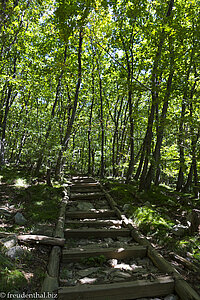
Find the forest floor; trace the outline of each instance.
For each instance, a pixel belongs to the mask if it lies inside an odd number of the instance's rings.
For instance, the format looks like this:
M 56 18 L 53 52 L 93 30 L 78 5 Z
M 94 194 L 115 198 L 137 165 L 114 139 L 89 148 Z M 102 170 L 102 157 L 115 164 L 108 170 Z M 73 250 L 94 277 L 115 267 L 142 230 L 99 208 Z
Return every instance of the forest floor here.
M 0 176 L 0 234 L 4 232 L 12 233 L 14 238 L 8 248 L 5 247 L 6 238 L 0 241 L 0 292 L 13 292 L 18 293 L 22 291 L 26 293 L 40 292 L 42 283 L 45 276 L 46 268 L 51 247 L 43 245 L 21 245 L 22 252 L 17 253 L 17 245 L 15 241 L 17 235 L 26 233 L 43 234 L 48 231 L 48 235 L 52 235 L 58 216 L 59 211 L 58 207 L 62 198 L 60 186 L 49 187 L 44 182 L 31 179 L 27 172 L 19 169 L 7 168 L 1 171 Z M 18 211 L 28 220 L 23 225 L 16 224 L 14 217 Z M 13 249 L 15 258 L 11 258 L 6 255 L 10 247 Z M 7 214 L 1 214 L 2 208 Z
M 125 184 L 109 179 L 101 182 L 117 203 L 120 209 L 125 212 L 128 217 L 131 217 L 140 230 L 164 257 L 171 262 L 189 283 L 200 293 L 200 274 L 198 270 L 200 269 L 200 237 L 199 233 L 191 237 L 183 227 L 187 225 L 187 217 L 190 211 L 194 208 L 200 209 L 199 200 L 193 198 L 191 194 L 178 193 L 166 186 L 162 186 L 154 188 L 149 192 L 137 193 L 138 188 L 136 183 L 130 184 Z M 58 216 L 59 210 L 58 208 L 62 198 L 62 189 L 61 185 L 57 183 L 52 187 L 47 186 L 44 181 L 34 179 L 26 172 L 22 169 L 10 168 L 3 169 L 0 173 L 0 209 L 7 211 L 6 215 L 0 213 L 0 233 L 5 232 L 12 233 L 16 235 L 25 233 L 44 234 L 52 235 Z M 0 291 L 11 292 L 39 292 L 45 275 L 46 267 L 51 247 L 39 245 L 27 245 L 22 246 L 23 252 L 14 260 L 5 255 L 8 250 L 0 242 Z M 14 217 L 17 212 L 22 213 L 27 220 L 24 225 L 20 225 L 16 224 Z M 14 242 L 13 247 L 17 247 Z M 184 261 L 179 261 L 182 257 Z M 189 261 L 189 270 L 187 263 Z
M 195 199 L 192 194 L 186 194 L 177 192 L 173 189 L 167 186 L 162 185 L 158 187 L 153 187 L 151 191 L 138 193 L 138 187 L 136 183 L 128 184 L 124 184 L 119 181 L 103 180 L 102 182 L 104 186 L 114 199 L 118 205 L 120 210 L 125 212 L 126 216 L 132 219 L 139 229 L 159 252 L 171 263 L 194 288 L 200 294 L 200 236 L 199 232 L 193 235 L 189 235 L 187 228 L 187 218 L 193 208 L 200 209 L 200 204 L 199 199 Z

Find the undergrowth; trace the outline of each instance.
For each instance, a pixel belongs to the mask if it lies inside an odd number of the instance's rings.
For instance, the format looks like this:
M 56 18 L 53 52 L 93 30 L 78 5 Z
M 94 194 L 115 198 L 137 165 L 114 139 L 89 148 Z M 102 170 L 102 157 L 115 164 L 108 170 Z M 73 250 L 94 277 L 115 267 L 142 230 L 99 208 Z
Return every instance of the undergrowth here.
M 131 218 L 143 234 L 152 238 L 154 242 L 163 247 L 167 247 L 171 251 L 175 251 L 179 254 L 184 256 L 189 255 L 200 262 L 200 239 L 198 233 L 192 237 L 186 232 L 184 236 L 175 236 L 173 233 L 173 227 L 178 224 L 187 225 L 187 216 L 193 208 L 199 209 L 199 200 L 195 199 L 192 194 L 178 192 L 167 186 L 162 185 L 157 187 L 153 186 L 151 190 L 147 192 L 138 192 L 138 186 L 136 182 L 130 184 L 126 184 L 105 180 L 104 179 L 103 183 L 114 199 L 121 210 L 125 211 L 127 216 Z

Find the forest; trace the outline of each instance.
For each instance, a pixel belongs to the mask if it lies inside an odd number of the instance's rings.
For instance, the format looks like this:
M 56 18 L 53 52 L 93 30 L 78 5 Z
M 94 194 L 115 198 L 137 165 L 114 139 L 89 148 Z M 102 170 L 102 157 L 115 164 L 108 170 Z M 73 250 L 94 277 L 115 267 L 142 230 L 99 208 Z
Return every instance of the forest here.
M 178 191 L 194 191 L 197 195 L 199 166 L 199 73 L 199 1 L 140 1 L 3 1 L 1 9 L 1 128 L 1 164 L 26 165 L 36 176 L 47 168 L 51 170 L 52 175 L 58 178 L 64 168 L 73 172 L 93 174 L 102 177 L 108 176 L 125 178 L 127 182 L 133 179 L 139 181 L 140 189 L 150 189 L 153 182 L 157 186 L 160 182 L 175 186 Z
M 144 234 L 154 234 L 157 242 L 165 237 L 168 230 L 177 223 L 186 224 L 186 215 L 195 211 L 198 216 L 190 237 L 178 253 L 185 257 L 187 251 L 192 252 L 193 258 L 200 260 L 199 252 L 200 246 L 198 228 L 200 221 L 199 193 L 200 189 L 200 68 L 200 18 L 200 0 L 168 0 L 31 0 L 1 0 L 0 7 L 0 153 L 1 208 L 10 196 L 12 204 L 19 208 L 34 222 L 55 220 L 59 217 L 55 209 L 60 202 L 62 184 L 74 175 L 83 174 L 97 178 L 111 193 L 120 206 L 135 217 Z M 154 208 L 165 206 L 166 200 L 172 211 L 172 223 L 166 223 L 153 212 Z M 35 205 L 41 196 L 47 214 Z M 8 230 L 4 218 L 0 225 L 0 231 Z M 19 232 L 23 229 L 10 226 Z M 173 215 L 178 208 L 179 216 Z M 44 197 L 51 198 L 48 203 Z M 167 239 L 163 243 L 170 243 Z

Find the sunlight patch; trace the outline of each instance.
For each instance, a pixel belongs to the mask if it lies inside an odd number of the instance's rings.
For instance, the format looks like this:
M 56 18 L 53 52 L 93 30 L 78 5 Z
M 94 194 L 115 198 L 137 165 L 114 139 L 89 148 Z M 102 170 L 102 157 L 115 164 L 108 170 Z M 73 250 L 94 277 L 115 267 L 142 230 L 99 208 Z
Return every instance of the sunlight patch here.
M 91 284 L 97 281 L 97 278 L 93 278 L 85 277 L 81 279 L 78 281 L 82 284 Z
M 15 180 L 15 182 L 14 186 L 20 188 L 27 188 L 29 186 L 26 181 L 26 180 L 22 178 L 19 178 Z

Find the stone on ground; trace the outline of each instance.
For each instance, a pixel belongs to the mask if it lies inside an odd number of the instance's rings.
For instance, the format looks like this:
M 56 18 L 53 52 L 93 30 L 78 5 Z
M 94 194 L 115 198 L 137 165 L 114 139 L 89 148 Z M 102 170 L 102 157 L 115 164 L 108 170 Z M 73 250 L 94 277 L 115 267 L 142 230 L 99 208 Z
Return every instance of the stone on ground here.
M 22 213 L 17 212 L 14 217 L 15 221 L 16 224 L 21 225 L 25 225 L 27 221 L 25 217 L 24 217 Z
M 0 240 L 0 244 L 2 244 L 5 248 L 9 249 L 15 246 L 16 246 L 17 242 L 17 238 L 14 234 L 13 236 L 7 237 Z
M 97 268 L 93 267 L 91 268 L 90 268 L 78 271 L 78 275 L 82 277 L 85 277 L 94 273 L 98 271 L 99 270 L 98 266 Z
M 9 257 L 14 260 L 19 258 L 23 256 L 25 252 L 20 246 L 15 246 L 11 248 L 5 253 L 5 254 Z

